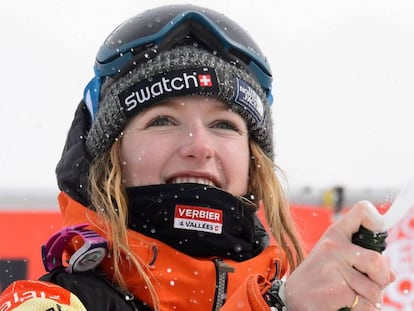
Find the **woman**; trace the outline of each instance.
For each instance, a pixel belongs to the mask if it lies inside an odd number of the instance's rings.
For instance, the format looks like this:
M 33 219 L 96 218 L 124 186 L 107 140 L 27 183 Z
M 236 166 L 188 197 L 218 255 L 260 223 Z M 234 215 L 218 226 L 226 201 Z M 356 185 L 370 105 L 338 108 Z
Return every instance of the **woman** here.
M 379 228 L 381 219 L 369 203 L 361 202 L 329 230 L 305 260 L 298 235 L 292 222 L 279 171 L 273 160 L 273 138 L 270 108 L 272 75 L 268 63 L 253 40 L 233 21 L 214 11 L 189 5 L 174 5 L 149 10 L 121 24 L 105 41 L 96 58 L 95 76 L 85 89 L 84 98 L 77 109 L 62 156 L 56 171 L 60 189 L 59 202 L 66 226 L 43 247 L 44 262 L 49 273 L 36 282 L 16 282 L 2 296 L 0 311 L 28 304 L 33 308 L 42 304 L 52 310 L 70 306 L 75 310 L 223 310 L 336 310 L 343 307 L 356 310 L 375 310 L 380 302 L 381 290 L 394 278 L 381 254 L 351 244 L 351 235 L 362 225 L 372 230 Z M 69 267 L 60 263 L 63 249 L 69 258 Z M 29 290 L 36 295 L 24 296 Z

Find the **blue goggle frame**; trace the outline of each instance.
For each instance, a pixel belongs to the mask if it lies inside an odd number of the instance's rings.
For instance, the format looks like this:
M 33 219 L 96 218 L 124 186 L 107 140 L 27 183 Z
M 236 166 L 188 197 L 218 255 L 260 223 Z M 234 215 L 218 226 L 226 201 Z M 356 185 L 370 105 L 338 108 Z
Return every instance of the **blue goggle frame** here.
M 245 64 L 256 77 L 258 82 L 266 93 L 268 97 L 268 102 L 271 106 L 273 100 L 271 93 L 272 76 L 270 67 L 265 57 L 260 54 L 260 50 L 248 35 L 239 28 L 233 33 L 231 27 L 223 26 L 224 29 L 219 26 L 219 21 L 217 23 L 204 14 L 194 10 L 187 10 L 177 14 L 171 19 L 163 23 L 158 23 L 159 29 L 156 27 L 147 27 L 154 32 L 126 42 L 121 38 L 116 38 L 121 32 L 124 26 L 128 27 L 127 21 L 119 26 L 107 39 L 98 52 L 94 68 L 95 76 L 87 85 L 84 92 L 84 100 L 90 112 L 93 121 L 98 110 L 99 98 L 103 78 L 116 75 L 126 67 L 130 66 L 133 59 L 135 50 L 140 48 L 159 47 L 166 39 L 167 41 L 170 34 L 180 26 L 187 22 L 195 23 L 200 25 L 222 45 L 220 48 L 230 55 L 235 55 L 236 59 L 241 55 Z M 216 16 L 221 18 L 226 22 L 232 22 L 223 15 Z M 231 26 L 238 26 L 233 21 Z M 188 32 L 192 29 L 184 29 Z M 144 28 L 149 25 L 143 25 Z M 142 31 L 140 28 L 137 32 Z M 214 51 L 213 47 L 210 51 Z

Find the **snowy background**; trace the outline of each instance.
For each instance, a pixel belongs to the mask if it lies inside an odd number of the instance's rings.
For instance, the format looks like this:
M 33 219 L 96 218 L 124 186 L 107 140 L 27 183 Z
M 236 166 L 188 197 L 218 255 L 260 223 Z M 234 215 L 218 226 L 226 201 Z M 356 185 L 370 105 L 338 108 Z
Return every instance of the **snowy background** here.
M 323 188 L 335 185 L 357 188 L 399 187 L 414 175 L 414 1 L 351 0 L 343 1 L 322 0 L 230 1 L 201 0 L 190 2 L 221 11 L 242 25 L 256 40 L 268 58 L 275 76 L 274 91 L 274 111 L 277 162 L 287 175 L 290 186 L 294 188 L 306 186 Z M 0 8 L 0 54 L 1 66 L 0 85 L 1 91 L 0 112 L 0 190 L 14 189 L 57 190 L 54 172 L 75 109 L 82 95 L 84 86 L 92 78 L 94 58 L 98 49 L 106 37 L 122 21 L 153 6 L 171 3 L 173 1 L 39 0 L 1 1 Z M 188 3 L 191 1 L 174 1 L 178 3 Z

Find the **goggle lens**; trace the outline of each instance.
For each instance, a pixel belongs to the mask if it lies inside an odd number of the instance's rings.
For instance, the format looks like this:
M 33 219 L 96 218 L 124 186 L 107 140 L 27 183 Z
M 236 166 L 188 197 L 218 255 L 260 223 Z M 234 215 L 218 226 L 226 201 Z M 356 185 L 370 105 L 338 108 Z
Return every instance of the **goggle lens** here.
M 95 77 L 85 89 L 84 97 L 93 118 L 97 109 L 102 78 L 108 76 L 114 76 L 129 67 L 136 54 L 154 47 L 159 52 L 165 50 L 169 43 L 177 37 L 184 36 L 189 32 L 193 31 L 193 35 L 198 36 L 200 40 L 211 42 L 216 41 L 220 45 L 220 49 L 234 58 L 242 60 L 255 76 L 267 95 L 269 104 L 272 103 L 271 89 L 272 77 L 270 66 L 256 43 L 240 26 L 226 16 L 215 11 L 190 5 L 170 5 L 147 11 L 128 20 L 117 27 L 105 41 L 98 52 L 95 64 Z M 211 52 L 215 52 L 215 47 L 207 45 Z M 197 32 L 193 29 L 196 25 L 200 26 Z

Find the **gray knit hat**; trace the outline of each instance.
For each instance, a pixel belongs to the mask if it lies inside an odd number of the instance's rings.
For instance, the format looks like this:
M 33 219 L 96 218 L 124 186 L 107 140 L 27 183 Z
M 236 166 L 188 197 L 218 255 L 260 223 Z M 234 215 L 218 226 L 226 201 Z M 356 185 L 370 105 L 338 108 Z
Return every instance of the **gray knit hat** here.
M 228 104 L 232 110 L 238 113 L 246 120 L 250 137 L 257 142 L 267 156 L 273 159 L 273 138 L 271 114 L 266 95 L 252 74 L 245 70 L 207 51 L 194 46 L 181 46 L 158 53 L 155 57 L 137 65 L 118 79 L 107 77 L 102 86 L 98 112 L 86 139 L 86 146 L 89 153 L 95 157 L 107 151 L 123 130 L 130 119 L 148 107 L 174 97 L 195 95 L 212 96 Z

